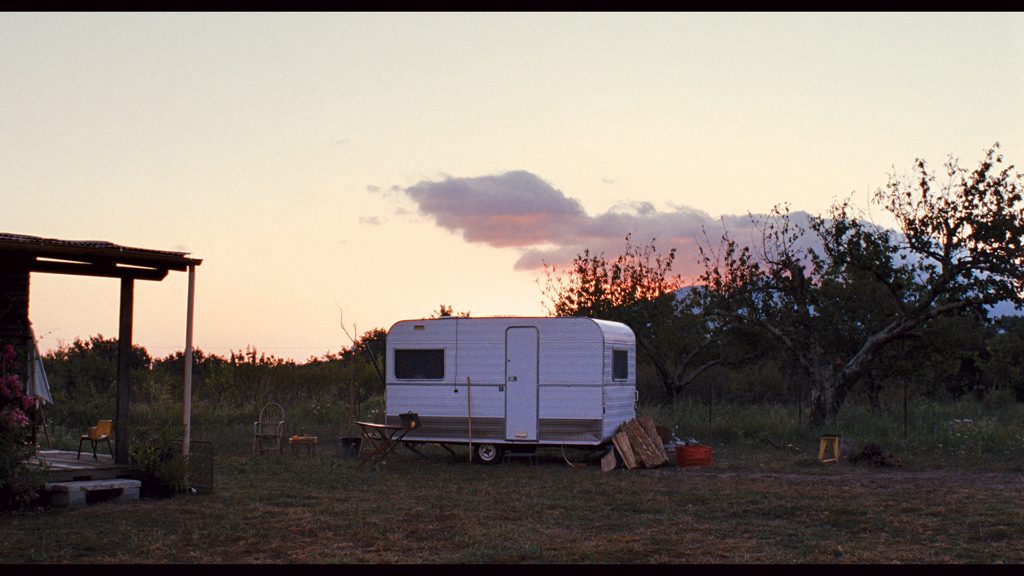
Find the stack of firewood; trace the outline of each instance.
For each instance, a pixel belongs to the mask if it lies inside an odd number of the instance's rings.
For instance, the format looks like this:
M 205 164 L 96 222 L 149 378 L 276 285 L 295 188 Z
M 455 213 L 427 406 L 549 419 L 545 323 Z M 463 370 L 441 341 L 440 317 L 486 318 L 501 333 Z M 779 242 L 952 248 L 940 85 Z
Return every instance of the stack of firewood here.
M 621 424 L 617 432 L 612 438 L 614 449 L 607 454 L 601 461 L 602 471 L 608 471 L 617 467 L 620 459 L 627 469 L 642 468 L 656 468 L 669 462 L 662 440 L 652 419 L 648 417 L 641 417 Z

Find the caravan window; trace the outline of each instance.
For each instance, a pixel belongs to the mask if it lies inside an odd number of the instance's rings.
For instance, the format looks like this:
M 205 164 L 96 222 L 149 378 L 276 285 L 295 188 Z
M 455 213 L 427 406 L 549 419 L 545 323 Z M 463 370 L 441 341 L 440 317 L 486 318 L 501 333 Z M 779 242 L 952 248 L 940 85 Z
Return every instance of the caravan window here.
M 612 379 L 623 381 L 628 379 L 628 350 L 613 350 L 612 365 Z
M 439 380 L 444 378 L 444 349 L 395 349 L 394 354 L 395 378 L 400 379 L 424 379 Z

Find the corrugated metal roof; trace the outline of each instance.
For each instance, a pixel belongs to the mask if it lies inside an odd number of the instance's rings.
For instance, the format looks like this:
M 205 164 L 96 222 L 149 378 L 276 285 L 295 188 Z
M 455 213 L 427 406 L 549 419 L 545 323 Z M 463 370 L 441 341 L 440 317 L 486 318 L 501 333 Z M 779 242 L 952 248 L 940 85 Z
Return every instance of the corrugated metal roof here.
M 121 252 L 127 251 L 145 254 L 160 254 L 184 257 L 189 252 L 166 251 L 122 246 L 107 241 L 91 240 L 66 240 L 0 232 L 0 242 L 7 242 L 41 246 L 88 248 Z

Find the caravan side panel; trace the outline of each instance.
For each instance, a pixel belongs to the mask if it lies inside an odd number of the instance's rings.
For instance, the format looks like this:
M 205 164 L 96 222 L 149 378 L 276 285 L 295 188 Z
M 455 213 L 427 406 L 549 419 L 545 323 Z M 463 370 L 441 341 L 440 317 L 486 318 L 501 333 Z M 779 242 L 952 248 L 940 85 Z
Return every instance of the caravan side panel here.
M 455 370 L 456 383 L 465 384 L 468 378 L 473 386 L 493 385 L 502 387 L 505 383 L 505 331 L 509 323 L 506 319 L 484 319 L 468 321 L 464 319 L 457 319 L 457 352 Z
M 634 386 L 608 386 L 603 389 L 605 412 L 602 424 L 602 438 L 608 438 L 615 434 L 621 424 L 635 418 L 635 410 L 636 390 Z
M 602 407 L 603 401 L 602 386 L 544 386 L 540 388 L 539 409 L 539 441 L 550 443 L 581 444 L 596 444 L 602 441 Z
M 456 324 L 454 320 L 439 320 L 407 321 L 399 322 L 392 326 L 387 335 L 387 351 L 386 382 L 388 386 L 396 382 L 407 383 L 420 383 L 426 385 L 446 385 L 455 383 L 456 347 Z M 444 373 L 441 379 L 407 379 L 399 381 L 396 377 L 396 364 L 394 356 L 396 350 L 437 350 L 444 349 Z
M 604 346 L 603 388 L 604 412 L 602 423 L 602 438 L 608 438 L 615 434 L 621 424 L 635 418 L 636 388 L 636 347 L 634 334 L 627 326 L 618 323 L 594 320 L 602 328 L 605 337 Z M 626 379 L 616 379 L 615 368 L 615 351 L 626 351 Z
M 399 414 L 415 411 L 419 416 L 421 427 L 408 433 L 404 438 L 411 440 L 446 442 L 466 441 L 470 436 L 475 440 L 503 441 L 505 436 L 505 418 L 504 395 L 496 386 L 448 387 L 389 384 L 386 391 L 387 424 L 401 424 Z M 471 406 L 472 424 L 466 419 Z
M 540 386 L 602 386 L 602 351 L 603 335 L 600 329 L 592 320 L 584 318 L 550 318 L 536 320 L 540 333 L 540 355 L 539 359 L 540 379 Z
M 470 373 L 474 375 L 471 388 L 466 386 L 466 372 L 460 369 L 458 331 L 463 327 L 456 318 L 400 321 L 389 330 L 387 346 L 388 356 L 386 394 L 386 424 L 400 424 L 399 413 L 415 412 L 420 416 L 421 428 L 409 432 L 404 438 L 411 440 L 446 442 L 462 442 L 470 437 L 482 440 L 499 441 L 504 438 L 504 394 L 497 389 L 500 380 L 495 380 L 485 368 L 496 360 L 491 358 L 481 364 L 484 370 Z M 400 379 L 396 378 L 395 353 L 401 350 L 433 350 L 444 349 L 444 375 L 438 379 Z M 471 422 L 467 419 L 470 409 L 473 417 Z M 503 364 L 503 358 L 497 358 L 498 362 Z
M 538 422 L 538 442 L 551 444 L 599 444 L 602 439 L 602 367 L 603 334 L 598 325 L 588 318 L 555 318 L 538 320 L 541 332 L 540 375 Z

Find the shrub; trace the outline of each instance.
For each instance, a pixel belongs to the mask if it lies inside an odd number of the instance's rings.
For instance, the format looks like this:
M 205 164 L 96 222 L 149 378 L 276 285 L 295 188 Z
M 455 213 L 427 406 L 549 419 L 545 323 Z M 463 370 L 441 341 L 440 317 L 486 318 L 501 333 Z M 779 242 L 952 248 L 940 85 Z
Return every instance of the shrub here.
M 166 491 L 171 493 L 186 491 L 189 486 L 189 470 L 187 462 L 181 453 L 183 434 L 180 424 L 158 423 L 136 429 L 129 453 L 130 462 L 142 477 L 145 492 L 149 495 Z
M 17 365 L 16 361 L 17 355 L 11 344 L 4 344 L 0 349 L 0 509 L 8 509 L 32 502 L 43 484 L 41 474 L 28 466 L 27 461 L 35 454 L 35 446 L 25 442 L 26 430 L 30 424 L 29 413 L 33 400 L 25 395 L 19 378 L 16 373 Z

